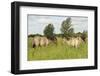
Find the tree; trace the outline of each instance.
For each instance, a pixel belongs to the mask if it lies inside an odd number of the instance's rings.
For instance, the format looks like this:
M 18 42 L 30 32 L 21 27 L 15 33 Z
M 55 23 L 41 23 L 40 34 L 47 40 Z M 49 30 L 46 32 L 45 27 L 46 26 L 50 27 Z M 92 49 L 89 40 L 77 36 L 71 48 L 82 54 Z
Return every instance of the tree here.
M 81 37 L 85 42 L 88 35 L 87 31 L 84 30 Z
M 64 37 L 69 38 L 69 37 L 73 36 L 74 32 L 74 29 L 72 28 L 71 19 L 70 17 L 68 18 L 62 22 L 61 27 L 61 32 Z
M 82 35 L 82 33 L 80 32 L 78 32 L 74 34 L 74 37 L 81 37 Z
M 49 24 L 45 27 L 44 32 L 44 34 L 47 38 L 52 39 L 54 38 L 54 28 L 53 24 Z

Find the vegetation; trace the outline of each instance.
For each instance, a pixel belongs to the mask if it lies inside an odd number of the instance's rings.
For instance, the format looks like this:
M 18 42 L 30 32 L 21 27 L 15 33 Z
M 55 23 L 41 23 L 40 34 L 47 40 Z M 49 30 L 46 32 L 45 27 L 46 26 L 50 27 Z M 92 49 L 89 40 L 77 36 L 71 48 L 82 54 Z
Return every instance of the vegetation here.
M 69 37 L 73 36 L 74 30 L 72 27 L 71 20 L 70 16 L 69 18 L 68 18 L 62 22 L 61 29 L 61 31 L 62 35 L 68 39 L 69 39 Z
M 36 34 L 32 34 L 28 35 L 28 61 L 35 60 L 47 60 L 62 59 L 74 59 L 87 58 L 88 56 L 88 43 L 87 43 L 88 41 L 86 40 L 88 35 L 87 36 L 87 31 L 80 32 L 76 33 L 74 33 L 74 28 L 71 26 L 73 26 L 71 22 L 71 18 L 70 17 L 68 18 L 62 22 L 61 27 L 61 33 L 57 34 L 54 33 L 54 29 L 55 29 L 53 25 L 54 24 L 49 24 L 45 27 L 43 31 L 44 35 Z M 42 37 L 42 36 L 46 37 L 51 40 L 52 40 L 52 42 L 56 41 L 56 45 L 55 43 L 50 43 L 49 45 L 45 46 L 39 46 L 35 48 L 32 47 L 32 39 L 36 36 L 38 36 Z M 81 38 L 84 42 L 81 43 L 78 48 L 73 47 L 63 43 L 63 39 L 65 38 L 70 39 L 72 37 L 81 37 Z
M 36 34 L 31 34 L 27 36 L 29 37 L 33 37 L 38 36 L 42 37 L 44 35 Z
M 81 38 L 85 41 L 86 41 L 87 35 L 87 31 L 83 31 L 82 36 L 81 34 Z
M 88 56 L 88 47 L 87 43 L 83 43 L 77 48 L 72 47 L 62 43 L 62 38 L 58 37 L 57 38 L 57 45 L 55 44 L 51 44 L 45 47 L 46 46 L 36 48 L 32 48 L 32 37 L 29 37 L 28 40 L 28 61 L 37 60 L 48 60 L 63 59 L 81 59 L 79 58 L 83 59 L 81 58 L 87 58 Z
M 53 24 L 49 24 L 45 27 L 44 32 L 44 34 L 47 38 L 52 39 L 55 37 L 54 34 L 54 28 Z

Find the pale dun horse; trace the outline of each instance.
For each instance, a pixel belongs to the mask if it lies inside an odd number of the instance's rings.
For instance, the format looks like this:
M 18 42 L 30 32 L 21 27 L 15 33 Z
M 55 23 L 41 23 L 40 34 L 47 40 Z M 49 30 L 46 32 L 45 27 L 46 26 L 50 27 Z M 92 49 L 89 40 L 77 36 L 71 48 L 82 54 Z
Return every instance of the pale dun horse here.
M 49 44 L 49 40 L 45 37 L 41 37 L 40 40 L 40 46 L 47 46 Z
M 47 46 L 49 44 L 49 40 L 45 37 L 43 37 L 35 36 L 33 39 L 32 44 L 33 48 L 41 46 Z
M 81 38 L 79 37 L 75 38 L 71 38 L 68 40 L 64 38 L 63 41 L 63 43 L 67 43 L 67 45 L 72 46 L 76 48 L 78 48 L 81 43 L 82 42 L 83 42 Z

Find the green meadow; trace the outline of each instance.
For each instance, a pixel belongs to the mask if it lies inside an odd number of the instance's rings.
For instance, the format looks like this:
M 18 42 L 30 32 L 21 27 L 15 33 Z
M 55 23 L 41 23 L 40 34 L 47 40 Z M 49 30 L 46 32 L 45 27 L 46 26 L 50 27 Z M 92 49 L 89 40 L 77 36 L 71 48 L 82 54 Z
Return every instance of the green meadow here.
M 63 44 L 62 42 L 62 38 L 57 38 L 57 45 L 53 43 L 48 45 L 49 46 L 44 46 L 33 48 L 32 47 L 32 37 L 28 37 L 28 51 L 27 49 L 28 58 L 27 56 L 28 61 L 39 60 L 49 60 L 64 59 L 79 59 L 88 58 L 88 43 L 86 42 L 87 43 L 83 42 L 82 44 L 79 44 L 81 45 L 77 48 L 70 46 L 66 45 L 68 44 Z

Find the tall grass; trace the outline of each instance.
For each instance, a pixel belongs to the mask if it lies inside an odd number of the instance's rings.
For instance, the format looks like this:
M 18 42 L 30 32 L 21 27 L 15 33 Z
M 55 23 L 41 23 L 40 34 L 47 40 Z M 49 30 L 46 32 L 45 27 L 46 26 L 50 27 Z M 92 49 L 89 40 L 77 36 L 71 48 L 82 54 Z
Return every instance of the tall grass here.
M 57 41 L 57 45 L 55 44 L 51 44 L 47 46 L 38 47 L 36 48 L 32 48 L 32 38 L 28 38 L 28 52 L 27 50 L 28 54 L 27 52 L 28 56 L 28 61 L 37 60 L 47 60 L 62 59 L 78 59 L 87 58 L 88 56 L 88 44 L 86 43 L 79 44 L 81 45 L 77 48 L 70 46 L 66 45 L 68 44 L 63 44 L 62 42 L 62 38 L 58 38 Z

